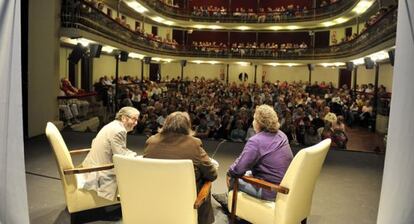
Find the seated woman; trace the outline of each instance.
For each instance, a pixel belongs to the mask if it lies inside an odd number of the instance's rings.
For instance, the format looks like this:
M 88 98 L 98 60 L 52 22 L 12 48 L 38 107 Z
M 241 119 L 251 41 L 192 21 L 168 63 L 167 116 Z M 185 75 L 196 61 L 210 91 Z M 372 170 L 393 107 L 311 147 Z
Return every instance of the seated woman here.
M 175 112 L 167 116 L 167 117 L 162 128 L 159 133 L 149 138 L 146 143 L 144 154 L 144 158 L 169 159 L 192 159 L 194 166 L 198 191 L 202 186 L 205 181 L 214 181 L 217 177 L 217 165 L 213 164 L 211 160 L 203 148 L 201 140 L 192 136 L 191 123 L 188 113 L 184 112 Z M 206 200 L 198 210 L 198 223 L 203 224 L 209 224 L 214 222 L 214 216 L 210 196 Z
M 256 134 L 248 140 L 241 154 L 230 167 L 227 174 L 227 184 L 230 190 L 234 181 L 234 177 L 241 177 L 249 171 L 253 177 L 259 178 L 272 183 L 279 184 L 283 178 L 288 167 L 293 157 L 287 136 L 283 132 L 279 130 L 279 124 L 277 115 L 273 108 L 267 105 L 261 105 L 256 108 L 254 116 L 253 125 Z M 265 200 L 274 201 L 276 196 L 275 192 L 270 191 L 258 188 L 239 179 L 239 191 L 242 191 L 254 197 Z M 227 198 L 226 194 L 212 195 L 221 205 L 225 211 L 227 207 Z

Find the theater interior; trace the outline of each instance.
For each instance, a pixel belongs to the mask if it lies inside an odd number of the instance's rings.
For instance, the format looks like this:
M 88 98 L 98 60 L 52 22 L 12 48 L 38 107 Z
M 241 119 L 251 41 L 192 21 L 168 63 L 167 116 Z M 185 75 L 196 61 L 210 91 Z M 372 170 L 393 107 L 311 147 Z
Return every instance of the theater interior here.
M 294 156 L 306 148 L 330 138 L 332 143 L 310 196 L 310 210 L 302 223 L 319 224 L 330 223 L 337 224 L 414 223 L 414 199 L 409 189 L 414 186 L 414 179 L 410 171 L 414 165 L 414 154 L 411 150 L 414 121 L 410 112 L 414 108 L 411 72 L 414 68 L 411 59 L 414 53 L 413 17 L 414 3 L 404 0 L 242 0 L 20 0 L 13 0 L 3 6 L 15 19 L 0 19 L 0 25 L 19 26 L 21 33 L 10 32 L 21 39 L 19 49 L 12 45 L 4 49 L 20 53 L 13 56 L 20 73 L 17 81 L 4 80 L 21 86 L 16 90 L 7 89 L 5 102 L 13 101 L 11 91 L 18 91 L 16 106 L 6 106 L 3 110 L 6 123 L 0 157 L 6 163 L 0 166 L 3 182 L 0 186 L 0 223 L 123 223 L 122 216 L 128 214 L 120 194 L 118 204 L 73 212 L 68 211 L 70 186 L 65 184 L 76 175 L 65 173 L 44 131 L 49 121 L 58 129 L 69 150 L 89 148 L 99 130 L 114 119 L 117 111 L 124 106 L 136 107 L 140 112 L 136 127 L 128 134 L 127 148 L 143 156 L 147 139 L 159 131 L 167 115 L 175 111 L 188 111 L 195 135 L 208 155 L 219 163 L 218 174 L 209 191 L 213 194 L 227 192 L 226 175 L 230 166 L 241 154 L 249 138 L 254 135 L 253 116 L 256 106 L 266 104 L 273 107 L 279 119 L 280 130 L 286 134 Z M 215 223 L 256 223 L 240 216 L 235 220 L 212 198 Z M 86 154 L 78 155 L 74 153 L 69 156 L 73 168 L 82 163 Z M 175 213 L 172 207 L 170 211 L 156 211 L 149 223 L 165 213 Z M 15 127 L 10 127 L 11 116 L 19 121 Z M 17 190 L 24 193 L 11 202 Z M 14 209 L 23 215 L 10 215 Z M 155 200 L 162 200 L 149 189 Z M 164 187 L 172 186 L 175 182 L 167 182 Z M 13 138 L 10 133 L 22 133 Z

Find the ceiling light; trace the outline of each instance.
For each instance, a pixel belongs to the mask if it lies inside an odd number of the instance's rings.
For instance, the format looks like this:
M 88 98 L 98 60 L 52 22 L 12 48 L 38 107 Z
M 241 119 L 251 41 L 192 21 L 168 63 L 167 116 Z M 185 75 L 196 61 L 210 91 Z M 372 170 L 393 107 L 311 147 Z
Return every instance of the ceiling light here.
M 204 62 L 200 60 L 199 60 L 195 60 L 191 62 L 198 64 L 200 64 Z
M 339 18 L 338 18 L 334 20 L 336 23 L 336 24 L 340 24 L 345 22 L 349 20 L 348 18 L 341 17 Z
M 143 13 L 148 11 L 148 9 L 147 9 L 139 3 L 136 1 L 126 1 L 126 4 L 133 9 L 139 13 Z
M 275 67 L 280 64 L 278 63 L 267 63 L 267 65 Z
M 103 46 L 101 50 L 104 52 L 108 53 L 112 53 L 116 48 L 115 48 L 111 46 L 106 45 L 104 46 Z
M 281 30 L 283 28 L 280 26 L 270 26 L 269 29 L 277 31 L 277 30 Z
M 363 58 L 359 58 L 351 61 L 356 65 L 360 65 L 365 63 Z
M 237 29 L 245 31 L 243 30 L 247 30 L 251 28 L 247 26 L 239 26 L 235 28 L 237 28 Z
M 172 21 L 171 21 L 164 21 L 164 24 L 171 26 L 172 25 L 176 23 Z
M 353 12 L 355 12 L 357 14 L 361 14 L 365 12 L 373 3 L 373 1 L 369 0 L 361 0 L 355 7 L 352 11 Z
M 165 20 L 164 19 L 158 16 L 154 16 L 156 17 L 151 17 L 151 19 L 159 23 L 161 23 Z
M 286 28 L 290 30 L 294 30 L 299 29 L 301 28 L 299 26 L 291 25 L 286 27 Z
M 241 66 L 247 66 L 251 63 L 245 62 L 236 62 L 236 64 L 239 64 Z
M 146 56 L 141 54 L 135 53 L 131 52 L 133 53 L 129 53 L 129 57 L 131 58 L 135 58 L 142 59 Z
M 377 52 L 368 56 L 369 58 L 370 56 L 372 60 L 375 61 L 380 61 L 384 60 L 388 58 L 388 56 L 387 52 L 383 51 L 379 51 L 381 52 Z
M 212 25 L 208 26 L 209 29 L 213 29 L 213 30 L 217 29 L 221 29 L 223 27 L 216 25 Z
M 205 25 L 198 24 L 193 26 L 193 27 L 197 29 L 202 29 L 206 27 Z
M 171 59 L 167 59 L 169 58 L 165 59 L 160 59 L 163 61 L 167 63 L 169 63 L 173 60 Z
M 335 25 L 335 23 L 331 21 L 329 21 L 321 23 L 321 25 L 326 26 L 324 27 L 329 27 Z
M 86 47 L 91 43 L 93 42 L 93 41 L 83 38 L 78 38 L 77 41 L 79 43 L 83 46 Z

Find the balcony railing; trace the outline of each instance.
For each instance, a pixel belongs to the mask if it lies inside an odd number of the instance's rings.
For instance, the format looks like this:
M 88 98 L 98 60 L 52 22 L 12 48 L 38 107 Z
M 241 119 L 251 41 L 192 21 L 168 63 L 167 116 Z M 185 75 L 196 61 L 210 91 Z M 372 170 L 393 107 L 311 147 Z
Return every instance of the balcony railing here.
M 227 10 L 225 14 L 217 13 L 216 15 L 212 13 L 203 13 L 199 15 L 190 9 L 182 9 L 170 6 L 158 0 L 140 0 L 149 7 L 162 14 L 171 18 L 188 21 L 205 22 L 212 22 L 216 23 L 218 21 L 221 23 L 285 23 L 307 21 L 314 21 L 328 18 L 344 12 L 356 5 L 359 0 L 341 0 L 336 3 L 322 7 L 320 7 L 304 10 L 297 11 L 294 9 L 290 10 L 286 10 L 283 12 L 264 12 L 254 11 L 255 16 L 248 16 L 249 12 L 241 13 Z M 265 16 L 264 20 L 260 20 L 257 18 L 260 14 Z
M 155 54 L 168 56 L 191 57 L 220 58 L 251 59 L 276 60 L 310 60 L 340 58 L 352 56 L 361 53 L 396 36 L 397 12 L 397 8 L 392 8 L 377 21 L 354 39 L 337 45 L 323 48 L 289 49 L 247 48 L 238 48 L 237 52 L 232 51 L 230 47 L 225 49 L 206 51 L 199 51 L 190 46 L 176 45 L 168 44 L 146 35 L 132 30 L 121 24 L 86 2 L 81 1 L 76 5 L 62 5 L 62 28 L 70 28 L 89 32 L 138 50 Z

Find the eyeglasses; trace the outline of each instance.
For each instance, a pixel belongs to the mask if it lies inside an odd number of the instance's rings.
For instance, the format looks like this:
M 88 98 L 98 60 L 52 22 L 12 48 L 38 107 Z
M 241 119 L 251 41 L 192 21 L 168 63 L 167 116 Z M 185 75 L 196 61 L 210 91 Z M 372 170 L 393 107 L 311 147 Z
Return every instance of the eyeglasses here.
M 127 117 L 135 122 L 139 121 L 138 120 L 138 118 L 136 117 L 127 116 Z

